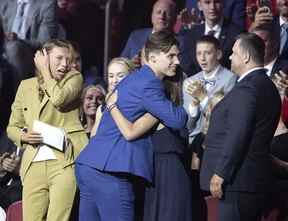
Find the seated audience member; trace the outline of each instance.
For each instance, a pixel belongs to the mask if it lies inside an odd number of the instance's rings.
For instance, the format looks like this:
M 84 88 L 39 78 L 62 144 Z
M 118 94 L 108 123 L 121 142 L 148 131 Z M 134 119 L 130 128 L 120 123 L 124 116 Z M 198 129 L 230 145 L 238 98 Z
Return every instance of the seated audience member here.
M 75 159 L 82 149 L 88 142 L 87 136 L 79 119 L 79 103 L 83 81 L 81 73 L 70 66 L 73 61 L 72 45 L 68 41 L 54 39 L 47 42 L 43 45 L 42 49 L 37 51 L 34 59 L 37 70 L 37 77 L 32 78 L 22 81 L 19 86 L 14 102 L 12 106 L 12 111 L 7 129 L 8 136 L 17 146 L 25 149 L 22 159 L 20 173 L 23 186 L 23 221 L 29 221 L 35 220 L 62 221 L 69 220 L 71 210 L 73 203 L 76 190 L 76 184 L 73 164 Z M 43 144 L 43 134 L 36 131 L 33 126 L 35 120 L 63 129 L 67 142 L 63 143 L 63 151 L 58 150 L 49 146 Z
M 134 63 L 140 64 L 140 59 L 139 54 L 149 36 L 154 32 L 165 30 L 169 30 L 169 31 L 173 32 L 173 26 L 176 20 L 176 6 L 173 0 L 157 0 L 154 5 L 151 16 L 152 28 L 141 29 L 133 31 L 130 35 L 125 47 L 121 54 L 121 57 L 126 57 L 133 60 Z
M 89 138 L 93 126 L 94 126 L 97 108 L 104 102 L 106 93 L 105 89 L 100 85 L 88 85 L 83 89 L 81 97 L 80 116 L 80 120 Z
M 226 94 L 231 90 L 234 85 L 236 80 L 236 76 L 232 72 L 225 68 L 219 63 L 222 57 L 222 52 L 220 48 L 219 41 L 213 36 L 206 35 L 198 39 L 196 43 L 196 59 L 202 70 L 195 75 L 188 78 L 184 81 L 183 88 L 183 93 L 184 107 L 188 113 L 189 119 L 187 123 L 187 127 L 189 131 L 189 143 L 191 143 L 196 135 L 202 130 L 203 126 L 203 112 L 207 106 L 207 101 L 217 92 L 221 90 Z M 198 104 L 196 107 L 192 108 L 191 104 L 193 102 Z M 199 109 L 199 112 L 196 110 Z
M 108 94 L 112 92 L 121 80 L 123 79 L 131 72 L 135 69 L 135 66 L 133 62 L 128 59 L 124 57 L 118 57 L 111 60 L 108 66 L 108 75 L 107 73 L 108 79 L 107 78 L 108 84 Z M 91 131 L 91 137 L 95 135 L 102 116 L 103 107 L 104 106 L 100 105 L 97 110 L 94 125 Z
M 278 78 L 283 76 L 278 72 L 282 71 L 286 72 L 287 69 L 288 71 L 288 57 L 286 58 L 279 56 L 280 39 L 279 38 L 279 29 L 275 27 L 270 24 L 270 25 L 259 26 L 254 28 L 249 31 L 253 33 L 254 33 L 260 37 L 265 43 L 265 52 L 264 63 L 264 67 L 267 71 L 267 75 L 272 78 L 277 77 L 275 76 L 276 74 Z
M 21 200 L 22 196 L 22 186 L 21 181 L 19 176 L 20 158 L 20 152 L 15 145 L 7 136 L 6 132 L 3 130 L 1 130 L 0 139 L 0 200 L 0 207 L 6 210 L 12 203 Z
M 230 69 L 230 62 L 229 57 L 232 52 L 232 47 L 236 36 L 240 33 L 244 31 L 244 29 L 236 25 L 229 20 L 225 19 L 223 14 L 224 6 L 224 0 L 212 0 L 208 1 L 204 0 L 199 0 L 199 7 L 203 12 L 205 20 L 205 23 L 195 26 L 191 30 L 187 31 L 183 37 L 183 44 L 181 47 L 181 55 L 180 62 L 184 72 L 189 76 L 193 75 L 199 72 L 201 69 L 197 62 L 196 57 L 196 42 L 204 35 L 211 35 L 215 37 L 219 40 L 223 55 L 220 64 L 229 69 Z

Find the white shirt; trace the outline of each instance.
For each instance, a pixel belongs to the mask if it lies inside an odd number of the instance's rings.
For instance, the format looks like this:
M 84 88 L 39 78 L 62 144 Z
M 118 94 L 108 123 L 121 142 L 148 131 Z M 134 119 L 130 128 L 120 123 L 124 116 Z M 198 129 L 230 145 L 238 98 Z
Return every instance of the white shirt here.
M 17 3 L 17 10 L 21 3 L 25 2 L 26 3 L 24 7 L 24 12 L 22 18 L 22 24 L 20 32 L 16 33 L 17 34 L 19 38 L 24 39 L 25 39 L 25 34 L 27 19 L 29 12 L 30 4 L 29 0 L 18 0 Z
M 285 45 L 285 44 L 288 39 L 287 33 L 283 27 L 283 25 L 288 25 L 288 23 L 284 21 L 282 17 L 280 15 L 279 17 L 279 23 L 281 28 L 280 35 L 280 49 L 279 54 L 281 54 Z
M 207 35 L 210 31 L 214 31 L 215 32 L 214 35 L 215 38 L 219 39 L 220 35 L 222 29 L 223 19 L 222 19 L 219 24 L 217 24 L 211 28 L 210 28 L 206 22 L 205 23 L 205 33 L 203 34 Z
M 238 82 L 239 82 L 247 76 L 254 71 L 264 69 L 263 67 L 257 67 L 253 68 L 246 72 L 242 75 L 241 75 L 237 81 Z
M 266 74 L 270 77 L 272 73 L 271 74 L 274 65 L 277 59 L 277 56 L 275 59 L 268 64 L 264 66 L 265 70 L 266 68 L 267 70 Z

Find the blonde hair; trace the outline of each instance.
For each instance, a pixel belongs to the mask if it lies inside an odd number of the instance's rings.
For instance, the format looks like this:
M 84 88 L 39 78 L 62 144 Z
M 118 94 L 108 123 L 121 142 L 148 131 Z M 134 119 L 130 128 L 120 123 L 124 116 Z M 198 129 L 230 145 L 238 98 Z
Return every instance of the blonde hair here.
M 101 94 L 102 93 L 104 100 L 105 98 L 105 96 L 107 92 L 106 91 L 102 85 L 98 84 L 95 85 L 91 84 L 92 85 L 88 85 L 82 89 L 81 97 L 81 101 L 80 105 L 79 114 L 80 122 L 81 122 L 83 126 L 85 126 L 87 122 L 86 121 L 85 114 L 83 109 L 83 105 L 86 94 L 87 93 L 89 89 L 96 89 L 100 90 Z
M 213 109 L 223 98 L 225 94 L 223 89 L 221 89 L 215 93 L 209 100 L 208 103 L 208 107 L 204 113 L 204 124 L 202 130 L 203 134 L 205 134 L 207 133 L 210 121 L 211 114 Z
M 118 57 L 114 58 L 110 61 L 108 65 L 108 70 L 110 66 L 115 63 L 121 64 L 127 66 L 128 70 L 128 73 L 131 72 L 136 69 L 136 67 L 134 63 L 129 59 L 124 57 Z

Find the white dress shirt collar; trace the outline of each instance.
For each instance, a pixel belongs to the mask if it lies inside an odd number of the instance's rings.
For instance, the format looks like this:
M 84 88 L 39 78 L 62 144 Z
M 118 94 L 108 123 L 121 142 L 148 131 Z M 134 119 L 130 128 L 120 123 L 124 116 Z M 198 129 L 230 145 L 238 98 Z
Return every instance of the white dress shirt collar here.
M 271 74 L 274 65 L 277 59 L 277 56 L 275 59 L 268 64 L 264 66 L 265 70 L 266 68 L 267 70 L 266 74 L 270 77 L 272 73 L 273 74 L 272 72 Z
M 208 25 L 206 21 L 205 24 L 205 35 L 206 35 L 210 32 L 208 31 L 213 31 L 215 32 L 214 37 L 219 38 L 220 36 L 221 31 L 223 23 L 223 19 L 221 19 L 221 20 L 218 24 L 214 25 L 211 29 Z
M 210 80 L 215 78 L 217 73 L 219 70 L 221 65 L 219 63 L 211 72 L 207 73 L 206 74 L 203 70 L 202 72 L 203 74 L 203 78 L 206 80 Z

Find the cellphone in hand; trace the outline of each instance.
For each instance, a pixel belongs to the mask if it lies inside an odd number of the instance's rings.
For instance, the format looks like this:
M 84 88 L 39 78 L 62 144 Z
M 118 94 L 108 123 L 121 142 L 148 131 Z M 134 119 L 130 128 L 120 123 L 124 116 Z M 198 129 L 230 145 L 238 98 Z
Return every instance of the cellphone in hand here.
M 271 12 L 272 8 L 272 4 L 271 0 L 259 0 L 258 4 L 260 8 L 262 7 L 266 7 L 270 9 Z

